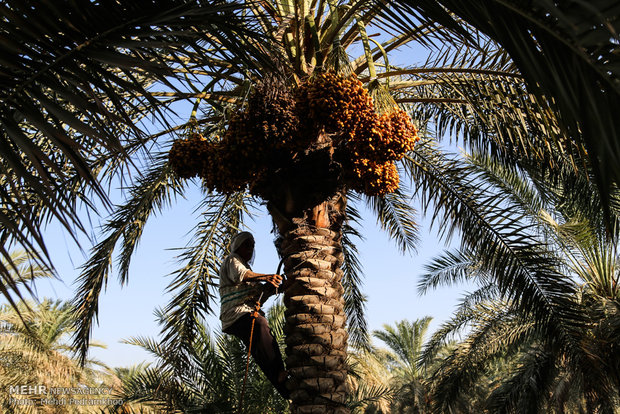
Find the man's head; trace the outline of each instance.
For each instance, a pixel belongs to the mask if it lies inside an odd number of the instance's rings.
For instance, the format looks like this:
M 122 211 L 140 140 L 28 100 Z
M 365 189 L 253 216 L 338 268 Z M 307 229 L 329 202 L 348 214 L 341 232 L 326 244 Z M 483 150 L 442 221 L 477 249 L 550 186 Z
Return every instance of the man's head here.
M 249 232 L 240 232 L 233 237 L 231 244 L 231 252 L 236 253 L 244 259 L 244 260 L 249 262 L 253 256 L 255 243 L 252 234 Z

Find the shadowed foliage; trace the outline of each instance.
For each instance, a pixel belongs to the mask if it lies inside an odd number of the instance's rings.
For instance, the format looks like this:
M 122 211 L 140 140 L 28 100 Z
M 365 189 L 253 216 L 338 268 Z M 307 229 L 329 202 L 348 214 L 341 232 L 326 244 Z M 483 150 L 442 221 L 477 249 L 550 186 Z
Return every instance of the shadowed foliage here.
M 555 131 L 547 136 L 553 144 L 563 148 L 571 159 L 574 167 L 581 168 L 580 158 L 587 158 L 604 208 L 612 201 L 610 196 L 617 188 L 620 177 L 620 147 L 618 140 L 620 121 L 614 111 L 620 104 L 620 67 L 618 63 L 618 47 L 620 39 L 620 6 L 613 0 L 594 2 L 571 0 L 562 2 L 509 0 L 471 1 L 465 2 L 449 0 L 400 0 L 396 2 L 406 10 L 416 13 L 430 24 L 442 24 L 452 28 L 460 26 L 460 32 L 468 30 L 461 23 L 469 24 L 495 41 L 505 50 L 526 82 L 528 90 L 535 95 L 540 104 L 557 114 L 557 125 L 563 132 Z M 537 122 L 547 127 L 541 118 Z
M 572 182 L 571 169 L 561 169 L 551 181 L 537 170 L 502 164 L 475 152 L 465 160 L 451 165 L 453 171 L 457 166 L 478 182 L 478 188 L 487 188 L 495 199 L 482 204 L 485 216 L 501 213 L 517 232 L 513 235 L 502 228 L 495 228 L 495 240 L 503 242 L 491 244 L 491 238 L 483 245 L 464 236 L 462 248 L 455 252 L 447 252 L 434 260 L 420 284 L 421 290 L 468 279 L 478 283 L 480 289 L 466 296 L 452 320 L 444 324 L 427 345 L 422 360 L 429 360 L 445 342 L 461 331 L 466 333 L 466 338 L 458 344 L 433 375 L 432 391 L 435 412 L 476 409 L 495 413 L 540 412 L 616 412 L 620 386 L 617 363 L 618 313 L 620 306 L 616 246 L 605 229 L 602 210 L 593 210 L 574 189 L 561 183 Z M 489 371 L 503 365 L 494 385 L 472 400 L 471 389 L 486 379 Z M 617 219 L 618 209 L 611 210 L 613 222 Z M 558 163 L 570 161 L 557 158 Z

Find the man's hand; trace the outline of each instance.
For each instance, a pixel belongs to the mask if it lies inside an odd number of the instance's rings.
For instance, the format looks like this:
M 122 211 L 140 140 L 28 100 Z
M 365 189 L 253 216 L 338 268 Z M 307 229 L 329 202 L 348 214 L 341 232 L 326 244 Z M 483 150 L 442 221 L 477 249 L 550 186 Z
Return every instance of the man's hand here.
M 267 281 L 269 283 L 275 287 L 277 288 L 281 283 L 282 281 L 282 276 L 278 274 L 268 274 L 270 275 L 265 275 L 263 280 Z

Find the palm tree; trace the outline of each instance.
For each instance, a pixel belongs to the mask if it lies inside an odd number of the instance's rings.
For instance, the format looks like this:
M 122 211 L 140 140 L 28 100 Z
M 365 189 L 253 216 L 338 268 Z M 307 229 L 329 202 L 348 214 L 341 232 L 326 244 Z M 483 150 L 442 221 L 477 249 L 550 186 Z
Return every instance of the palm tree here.
M 168 147 L 169 136 L 164 133 L 142 136 L 133 126 L 148 109 L 162 110 L 175 101 L 194 97 L 204 104 L 205 117 L 190 116 L 187 124 L 171 126 L 167 132 L 197 127 L 213 142 L 231 116 L 227 103 L 241 104 L 256 78 L 268 78 L 267 74 L 284 72 L 284 90 L 301 86 L 310 75 L 321 69 L 348 70 L 341 51 L 360 43 L 365 55 L 353 61 L 350 70 L 367 80 L 380 111 L 390 108 L 390 99 L 379 98 L 384 87 L 374 77 L 385 78 L 400 104 L 428 103 L 428 109 L 417 106 L 421 124 L 432 117 L 444 125 L 441 115 L 458 117 L 486 102 L 485 111 L 473 111 L 477 122 L 465 123 L 480 135 L 473 141 L 485 146 L 490 134 L 479 125 L 495 125 L 495 133 L 509 126 L 503 140 L 490 140 L 496 152 L 524 142 L 519 132 L 540 124 L 555 132 L 553 115 L 547 116 L 545 102 L 518 101 L 524 94 L 512 62 L 490 42 L 488 48 L 479 47 L 473 55 L 439 53 L 438 62 L 450 68 L 401 71 L 383 57 L 411 40 L 433 47 L 447 38 L 458 48 L 466 34 L 450 21 L 447 29 L 384 10 L 392 26 L 402 33 L 373 47 L 374 38 L 367 36 L 365 26 L 384 22 L 374 18 L 379 12 L 371 2 L 269 2 L 245 12 L 258 18 L 254 32 L 264 35 L 260 42 L 247 37 L 248 31 L 239 30 L 242 13 L 228 3 L 198 4 L 189 1 L 98 5 L 89 3 L 85 13 L 74 4 L 69 26 L 49 33 L 42 30 L 68 21 L 59 18 L 58 8 L 42 10 L 15 2 L 4 7 L 6 32 L 23 34 L 22 50 L 7 42 L 7 55 L 23 65 L 8 76 L 3 125 L 14 157 L 3 157 L 15 172 L 8 174 L 6 203 L 18 216 L 5 217 L 9 236 L 31 248 L 21 228 L 37 238 L 39 218 L 68 211 L 64 216 L 71 222 L 74 202 L 85 192 L 75 174 L 98 170 L 111 163 L 110 176 L 123 170 L 105 150 L 121 131 L 134 138 L 119 145 L 127 156 L 153 142 Z M 183 192 L 184 183 L 173 177 L 164 158 L 154 157 L 154 167 L 135 185 L 131 199 L 109 224 L 110 236 L 100 244 L 86 270 L 78 304 L 81 319 L 78 343 L 84 353 L 92 319 L 97 313 L 97 296 L 107 276 L 113 248 L 122 237 L 121 280 L 126 282 L 129 259 L 152 208 L 162 206 L 172 195 Z M 315 234 L 303 234 L 328 244 L 323 250 L 342 251 L 347 261 L 352 246 L 341 246 L 341 222 L 347 210 L 345 200 L 357 197 L 341 182 L 319 177 L 291 184 L 285 172 L 281 172 L 270 188 L 254 188 L 265 196 L 283 239 L 281 252 L 294 256 L 286 247 L 294 244 L 294 229 L 319 224 L 332 226 Z M 209 279 L 218 265 L 208 254 L 222 255 L 225 250 L 227 237 L 219 237 L 216 244 L 207 243 L 218 233 L 228 235 L 238 225 L 248 198 L 247 193 L 236 192 L 226 195 L 207 195 L 207 220 L 198 235 L 196 248 L 187 250 L 188 267 L 181 271 L 172 287 L 180 292 L 168 309 L 179 317 L 169 327 L 170 339 L 188 337 L 198 315 L 208 310 Z M 412 246 L 414 232 L 405 196 L 397 194 L 368 198 L 402 247 Z M 313 171 L 331 150 L 318 145 L 310 157 L 289 159 L 282 171 Z M 352 316 L 362 304 L 355 273 L 343 273 L 346 306 Z M 338 381 L 316 381 L 307 397 L 300 389 L 299 401 L 310 401 L 317 388 L 337 389 L 344 375 L 332 374 Z M 338 324 L 328 342 L 345 347 L 342 315 L 338 315 L 340 304 L 331 302 Z M 330 266 L 332 286 L 323 286 L 338 292 L 342 257 L 335 255 Z M 147 91 L 154 79 L 164 81 L 166 76 L 177 77 L 187 91 L 174 82 L 165 83 L 171 90 L 160 92 Z M 27 194 L 35 194 L 27 209 L 13 204 L 26 198 L 10 182 L 23 178 Z M 92 155 L 92 163 L 79 161 L 81 153 L 60 145 L 64 142 L 80 142 Z M 84 15 L 98 15 L 107 26 L 90 31 L 72 29 L 85 27 Z M 73 188 L 68 197 L 48 197 L 38 175 L 45 177 L 57 196 Z M 352 333 L 363 338 L 363 319 L 355 317 Z M 27 133 L 37 134 L 44 143 L 35 148 L 28 145 Z M 290 269 L 306 265 L 288 261 L 284 268 L 291 280 L 297 277 Z M 338 349 L 326 356 L 334 363 L 343 360 L 343 353 Z M 424 160 L 419 159 L 412 169 L 432 171 Z M 512 103 L 507 110 L 496 104 L 497 97 Z M 326 398 L 341 404 L 342 391 Z M 23 154 L 30 164 L 23 168 L 17 160 Z M 298 295 L 287 289 L 287 305 Z M 310 336 L 315 341 L 326 341 L 324 333 Z M 306 334 L 289 332 L 290 341 Z M 311 245 L 308 254 L 321 250 L 319 245 Z M 42 23 L 23 27 L 22 21 Z M 52 60 L 36 66 L 46 55 Z M 88 114 L 83 119 L 74 108 Z M 311 267 L 323 264 L 303 261 Z M 56 180 L 49 170 L 64 178 Z M 48 91 L 68 92 L 57 96 Z M 70 141 L 76 134 L 83 141 Z M 334 372 L 345 372 L 340 364 Z M 31 39 L 45 39 L 41 45 Z M 76 188 L 65 184 L 77 181 Z
M 392 402 L 396 395 L 396 391 L 392 386 L 391 379 L 391 375 L 388 369 L 388 351 L 381 349 L 373 347 L 367 349 L 350 349 L 348 365 L 349 367 L 349 379 L 352 391 L 350 401 L 355 403 L 349 404 L 353 413 L 376 414 L 390 412 L 390 407 Z
M 130 190 L 130 200 L 119 208 L 106 226 L 107 237 L 97 245 L 84 270 L 76 299 L 80 322 L 76 344 L 85 352 L 92 321 L 96 314 L 99 293 L 108 276 L 115 246 L 121 240 L 120 279 L 127 281 L 129 261 L 148 217 L 188 188 L 175 172 L 185 177 L 198 173 L 204 176 L 204 214 L 193 243 L 182 257 L 186 264 L 169 287 L 176 295 L 165 310 L 170 317 L 164 326 L 166 343 L 185 344 L 195 335 L 196 321 L 211 308 L 213 281 L 232 234 L 243 226 L 243 220 L 261 200 L 266 202 L 278 237 L 277 244 L 289 282 L 285 288 L 287 364 L 292 375 L 293 400 L 298 412 L 334 412 L 346 410 L 346 314 L 351 315 L 349 330 L 354 343 L 362 343 L 367 336 L 362 315 L 363 297 L 359 290 L 355 247 L 350 242 L 355 233 L 356 203 L 367 202 L 402 250 L 413 248 L 416 238 L 413 214 L 405 187 L 396 191 L 394 166 L 372 170 L 372 174 L 386 172 L 377 182 L 361 182 L 355 172 L 367 167 L 345 152 L 359 144 L 362 152 L 370 140 L 343 139 L 346 128 L 359 125 L 350 119 L 329 124 L 324 101 L 315 98 L 318 92 L 331 90 L 337 103 L 353 97 L 367 103 L 366 93 L 373 94 L 375 110 L 383 116 L 399 115 L 394 102 L 409 106 L 422 126 L 438 116 L 434 111 L 455 109 L 461 112 L 451 115 L 460 122 L 474 124 L 481 119 L 458 119 L 463 109 L 490 106 L 497 95 L 506 96 L 506 102 L 519 100 L 524 87 L 510 60 L 486 38 L 476 49 L 446 53 L 439 44 L 446 31 L 439 27 L 429 28 L 411 21 L 404 34 L 373 44 L 365 29 L 379 12 L 371 3 L 355 2 L 337 5 L 328 2 L 309 7 L 297 3 L 267 2 L 250 11 L 261 17 L 262 35 L 271 42 L 271 67 L 259 66 L 262 78 L 250 77 L 231 61 L 212 59 L 209 81 L 193 95 L 197 100 L 186 126 L 186 139 L 174 143 L 169 163 L 166 152 L 154 156 L 151 167 Z M 493 131 L 512 131 L 496 137 L 481 131 L 476 142 L 516 142 L 526 125 L 514 124 L 520 117 L 537 115 L 553 124 L 553 118 L 534 104 L 499 107 L 484 120 L 502 125 Z M 387 61 L 389 51 L 415 41 L 436 51 L 426 69 L 400 68 Z M 403 169 L 428 167 L 423 145 L 415 168 L 406 157 Z M 359 44 L 365 54 L 348 62 L 346 49 Z M 185 157 L 192 153 L 201 153 L 206 161 L 217 155 L 222 161 L 218 164 Z M 353 79 L 340 74 L 350 72 L 368 83 L 368 93 Z M 214 165 L 233 167 L 240 164 L 248 171 L 213 170 Z M 170 149 L 170 136 L 160 135 L 162 147 Z M 373 108 L 358 113 L 377 120 Z M 350 88 L 350 95 L 340 95 L 339 84 Z M 404 25 L 393 18 L 390 26 Z M 196 116 L 203 105 L 204 118 Z M 345 129 L 333 126 L 344 121 Z
M 392 406 L 393 412 L 404 413 L 425 413 L 430 412 L 430 390 L 427 383 L 427 368 L 419 365 L 426 334 L 432 318 L 426 317 L 412 322 L 405 320 L 398 322 L 393 326 L 385 324 L 382 330 L 374 331 L 373 335 L 386 344 L 390 352 L 388 356 L 388 368 L 393 377 L 394 386 L 397 390 L 395 402 Z
M 454 163 L 451 168 L 461 168 L 494 198 L 481 213 L 510 222 L 510 228 L 501 231 L 506 246 L 475 244 L 465 239 L 463 248 L 456 252 L 448 252 L 434 260 L 420 285 L 422 290 L 446 283 L 454 283 L 467 278 L 477 281 L 481 287 L 465 299 L 455 316 L 436 333 L 426 348 L 424 359 L 429 359 L 447 338 L 465 328 L 469 329 L 466 339 L 458 344 L 433 376 L 433 395 L 436 413 L 467 407 L 471 387 L 480 382 L 498 362 L 503 363 L 502 377 L 490 391 L 482 405 L 489 412 L 539 412 L 544 409 L 554 412 L 616 412 L 620 387 L 617 361 L 619 293 L 618 289 L 617 248 L 605 227 L 604 213 L 597 203 L 590 203 L 583 194 L 597 192 L 593 184 L 575 181 L 574 172 L 566 158 L 556 157 L 556 174 L 541 171 L 525 163 L 519 168 L 499 163 L 487 156 L 477 154 L 467 157 L 466 163 Z M 612 224 L 617 221 L 618 208 L 615 201 L 611 204 Z M 617 190 L 610 195 L 612 200 L 618 200 Z
M 5 298 L 15 307 L 17 306 L 12 300 L 14 294 L 20 295 L 20 289 L 24 289 L 34 295 L 33 289 L 37 280 L 43 278 L 48 278 L 53 277 L 53 272 L 48 267 L 42 266 L 25 250 L 15 250 L 10 252 L 8 258 L 0 258 L 0 267 L 7 269 L 7 280 L 12 282 L 6 286 Z
M 255 50 L 265 46 L 270 62 L 256 60 L 244 66 L 228 49 L 225 57 L 206 56 L 209 70 L 202 70 L 204 85 L 194 85 L 190 93 L 169 95 L 197 99 L 187 122 L 149 137 L 149 142 L 166 150 L 149 157 L 150 166 L 129 189 L 129 200 L 118 208 L 105 227 L 106 237 L 94 248 L 92 257 L 85 265 L 75 303 L 80 319 L 76 343 L 84 356 L 101 289 L 107 280 L 117 243 L 122 245 L 119 259 L 121 283 L 127 282 L 130 259 L 149 217 L 189 188 L 184 178 L 201 175 L 204 193 L 203 216 L 193 241 L 181 257 L 184 263 L 169 288 L 175 295 L 165 310 L 164 345 L 189 346 L 203 314 L 212 311 L 213 289 L 220 259 L 225 255 L 230 238 L 260 203 L 265 203 L 274 223 L 278 249 L 289 282 L 285 285 L 287 364 L 292 375 L 291 386 L 295 412 L 346 412 L 346 350 L 349 336 L 356 345 L 367 341 L 355 246 L 357 205 L 366 201 L 402 250 L 412 249 L 416 240 L 415 224 L 406 187 L 397 188 L 397 167 L 391 162 L 403 156 L 400 168 L 409 174 L 420 191 L 431 190 L 428 200 L 438 199 L 461 211 L 446 222 L 464 228 L 483 240 L 493 236 L 497 221 L 478 216 L 466 197 L 475 197 L 475 190 L 454 180 L 456 173 L 443 170 L 443 160 L 430 139 L 412 149 L 409 140 L 399 147 L 399 156 L 390 148 L 372 145 L 373 126 L 390 119 L 408 127 L 391 131 L 412 141 L 412 128 L 395 103 L 408 109 L 425 132 L 436 122 L 440 131 L 450 125 L 456 135 L 463 130 L 470 144 L 488 147 L 507 160 L 531 151 L 533 162 L 555 151 L 567 152 L 562 146 L 539 147 L 558 123 L 547 106 L 529 97 L 511 59 L 494 43 L 483 36 L 474 48 L 454 29 L 421 23 L 410 16 L 400 16 L 384 10 L 388 20 L 376 18 L 381 10 L 369 2 L 299 2 L 271 1 L 247 10 L 260 21 L 261 44 L 246 40 Z M 402 46 L 419 43 L 433 51 L 424 68 L 402 68 L 389 61 L 390 52 Z M 403 30 L 393 38 L 375 40 L 367 31 L 385 27 Z M 346 51 L 357 45 L 364 54 L 349 61 Z M 171 143 L 173 131 L 182 131 L 186 139 Z M 343 110 L 350 98 L 360 106 Z M 365 88 L 346 73 L 351 73 L 367 83 Z M 445 38 L 457 47 L 444 51 Z M 368 93 L 374 97 L 373 106 L 369 106 Z M 332 100 L 319 98 L 325 92 Z M 348 334 L 345 315 L 349 316 Z
M 10 394 L 11 389 L 25 384 L 31 386 L 43 386 L 49 390 L 53 388 L 74 388 L 82 386 L 97 387 L 105 387 L 108 377 L 98 369 L 103 365 L 96 361 L 89 361 L 86 367 L 81 366 L 68 342 L 74 328 L 73 309 L 70 303 L 46 299 L 36 304 L 18 303 L 18 311 L 7 305 L 0 306 L 0 388 L 3 397 L 1 400 L 3 412 L 14 412 L 17 404 L 11 403 L 11 399 L 20 399 L 20 396 Z M 18 412 L 63 412 L 67 406 L 43 403 L 36 406 L 23 406 L 25 411 Z M 70 398 L 83 398 L 81 394 L 70 393 L 55 395 L 34 395 L 31 397 Z M 72 408 L 77 412 L 99 412 L 101 407 L 83 405 Z M 101 398 L 101 395 L 92 394 L 85 398 Z M 94 346 L 103 346 L 94 342 Z

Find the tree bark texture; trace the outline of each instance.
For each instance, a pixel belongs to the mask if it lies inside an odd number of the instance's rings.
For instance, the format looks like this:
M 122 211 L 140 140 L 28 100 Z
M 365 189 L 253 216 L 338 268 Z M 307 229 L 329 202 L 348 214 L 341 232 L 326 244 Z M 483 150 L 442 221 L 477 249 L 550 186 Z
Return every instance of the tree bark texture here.
M 339 195 L 305 210 L 301 218 L 286 221 L 288 225 L 278 224 L 282 241 L 279 251 L 284 259 L 284 272 L 287 278 L 287 286 L 284 292 L 285 318 L 286 365 L 291 377 L 287 386 L 291 390 L 292 412 L 296 414 L 346 414 L 350 412 L 344 405 L 347 394 L 347 368 L 346 363 L 347 347 L 346 316 L 344 312 L 343 288 L 341 283 L 343 256 L 341 245 L 341 226 L 344 215 L 345 198 Z

